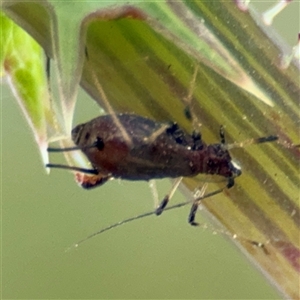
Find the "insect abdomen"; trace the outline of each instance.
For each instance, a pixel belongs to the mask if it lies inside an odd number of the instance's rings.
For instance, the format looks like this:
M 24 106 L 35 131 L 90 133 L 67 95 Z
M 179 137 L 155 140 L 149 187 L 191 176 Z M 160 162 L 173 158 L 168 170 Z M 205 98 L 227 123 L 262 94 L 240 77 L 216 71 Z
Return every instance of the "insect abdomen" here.
M 201 140 L 200 136 L 196 137 L 187 134 L 175 124 L 159 123 L 143 117 L 129 114 L 121 114 L 116 116 L 121 124 L 117 125 L 111 115 L 102 116 L 92 120 L 85 124 L 77 126 L 72 133 L 74 142 L 80 147 L 94 167 L 102 174 L 108 174 L 112 177 L 120 178 L 130 180 L 146 180 L 169 177 L 174 178 L 183 176 L 187 177 L 194 176 L 200 173 L 209 174 L 218 174 L 227 177 L 231 176 L 231 158 L 227 150 L 223 150 L 219 145 L 214 145 L 206 146 Z M 95 141 L 101 141 L 101 146 L 89 147 L 87 146 L 95 144 Z M 121 130 L 128 132 L 129 140 Z

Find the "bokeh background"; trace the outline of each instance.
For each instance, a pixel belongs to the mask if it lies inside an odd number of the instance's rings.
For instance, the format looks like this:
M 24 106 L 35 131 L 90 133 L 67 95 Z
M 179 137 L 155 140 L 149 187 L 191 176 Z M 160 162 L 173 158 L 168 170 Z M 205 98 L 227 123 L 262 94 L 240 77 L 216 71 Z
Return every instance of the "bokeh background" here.
M 164 213 L 160 218 L 154 216 L 136 221 L 105 233 L 82 244 L 79 248 L 66 251 L 72 244 L 101 228 L 124 219 L 153 209 L 153 202 L 151 193 L 147 183 L 141 182 L 112 181 L 97 189 L 86 191 L 77 186 L 71 173 L 61 170 L 53 170 L 49 177 L 45 171 L 31 133 L 12 94 L 4 84 L 1 93 L 1 138 L 2 258 L 2 299 L 148 299 L 152 298 L 203 299 L 275 299 L 281 297 L 255 267 L 251 265 L 233 244 L 221 234 L 214 235 L 212 231 L 201 228 L 191 228 L 187 223 L 189 206 Z M 286 20 L 296 20 L 290 15 L 297 14 L 299 22 L 299 3 L 293 3 L 276 20 L 275 25 L 291 45 L 296 44 L 299 25 Z M 92 119 L 101 109 L 81 91 L 75 120 L 75 124 Z M 171 183 L 167 180 L 159 180 L 158 184 L 160 199 L 169 190 Z M 172 202 L 184 201 L 184 197 L 178 191 Z M 54 162 L 62 161 L 62 157 L 58 153 L 50 159 Z M 198 220 L 203 223 L 208 222 L 198 214 Z M 262 3 L 261 9 L 269 7 L 270 3 Z

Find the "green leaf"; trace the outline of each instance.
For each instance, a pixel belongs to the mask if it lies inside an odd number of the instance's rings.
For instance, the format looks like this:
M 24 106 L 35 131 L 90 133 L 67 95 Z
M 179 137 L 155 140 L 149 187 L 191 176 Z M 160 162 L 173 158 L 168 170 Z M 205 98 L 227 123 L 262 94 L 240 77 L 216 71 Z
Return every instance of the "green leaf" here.
M 34 133 L 35 139 L 40 149 L 44 163 L 48 162 L 48 155 L 46 150 L 48 141 L 47 138 L 47 122 L 53 126 L 52 118 L 54 117 L 50 114 L 50 107 L 47 80 L 45 74 L 42 49 L 35 40 L 22 29 L 5 16 L 1 11 L 0 14 L 2 44 L 0 57 L 1 61 L 1 75 L 6 77 L 7 81 L 10 85 L 19 104 L 22 109 L 30 127 Z
M 97 102 L 109 112 L 131 112 L 151 117 L 158 121 L 175 121 L 190 132 L 193 126 L 186 120 L 184 113 L 194 72 L 198 68 L 195 87 L 192 92 L 192 108 L 200 123 L 203 138 L 209 143 L 218 142 L 219 125 L 225 125 L 227 143 L 242 142 L 248 139 L 278 134 L 279 142 L 231 150 L 232 156 L 242 165 L 243 175 L 236 179 L 236 186 L 220 195 L 204 201 L 205 208 L 218 219 L 236 239 L 237 243 L 276 284 L 277 288 L 290 297 L 297 298 L 298 286 L 300 246 L 299 241 L 299 148 L 293 146 L 299 143 L 299 64 L 294 61 L 287 67 L 283 69 L 281 57 L 287 46 L 278 40 L 272 29 L 265 26 L 254 9 L 242 13 L 232 2 L 175 1 L 163 2 L 118 2 L 117 6 L 110 2 L 80 2 L 72 3 L 72 19 L 69 12 L 71 7 L 62 2 L 48 1 L 46 6 L 41 2 L 33 4 L 20 2 L 6 7 L 5 11 L 21 23 L 39 42 L 49 56 L 53 57 L 58 67 L 63 113 L 66 131 L 71 127 L 78 83 L 81 77 L 81 85 Z M 184 179 L 186 186 L 191 190 L 199 186 L 201 178 Z M 52 11 L 45 19 L 39 19 L 38 15 L 45 15 L 50 6 Z M 29 18 L 26 13 L 30 10 L 37 18 Z M 34 20 L 39 20 L 38 26 L 31 26 Z M 216 185 L 210 184 L 210 190 L 216 189 Z

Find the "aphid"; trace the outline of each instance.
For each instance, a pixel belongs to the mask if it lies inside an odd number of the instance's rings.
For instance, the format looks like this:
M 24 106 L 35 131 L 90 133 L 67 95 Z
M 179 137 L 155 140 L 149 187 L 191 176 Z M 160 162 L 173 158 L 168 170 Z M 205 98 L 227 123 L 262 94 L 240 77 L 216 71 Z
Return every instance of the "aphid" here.
M 241 175 L 241 171 L 233 163 L 228 148 L 239 147 L 248 144 L 268 142 L 277 140 L 277 136 L 271 136 L 255 139 L 238 144 L 226 145 L 223 126 L 220 130 L 221 143 L 207 145 L 203 142 L 200 133 L 196 132 L 188 134 L 175 123 L 160 123 L 144 117 L 132 114 L 102 115 L 86 123 L 76 126 L 72 131 L 72 139 L 77 147 L 59 149 L 49 148 L 48 151 L 62 151 L 81 150 L 91 163 L 93 169 L 86 169 L 64 165 L 48 164 L 47 167 L 63 168 L 78 171 L 82 173 L 92 174 L 92 176 L 82 176 L 78 173 L 77 178 L 81 183 L 82 187 L 89 189 L 105 183 L 108 179 L 115 178 L 130 180 L 145 180 L 165 178 L 193 177 L 199 174 L 205 174 L 220 175 L 228 181 L 226 187 L 209 194 L 205 198 L 221 192 L 226 188 L 231 188 L 234 184 L 234 178 Z M 198 205 L 204 197 L 198 197 L 193 203 L 188 220 L 191 225 L 198 225 L 194 220 Z M 167 205 L 171 195 L 167 195 L 156 210 L 155 214 L 160 215 Z

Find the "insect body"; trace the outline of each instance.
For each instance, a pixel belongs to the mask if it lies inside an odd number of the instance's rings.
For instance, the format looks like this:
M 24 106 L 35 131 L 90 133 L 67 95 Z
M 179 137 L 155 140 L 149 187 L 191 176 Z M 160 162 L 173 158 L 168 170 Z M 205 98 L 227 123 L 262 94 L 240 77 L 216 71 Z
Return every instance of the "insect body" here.
M 132 114 L 118 114 L 101 116 L 81 125 L 76 126 L 72 131 L 72 138 L 76 148 L 58 149 L 49 148 L 48 151 L 67 151 L 80 149 L 86 156 L 94 169 L 85 169 L 74 167 L 51 164 L 46 166 L 69 169 L 91 174 L 89 176 L 77 174 L 77 178 L 83 188 L 92 188 L 102 184 L 111 178 L 117 178 L 129 180 L 145 180 L 165 178 L 191 177 L 200 174 L 214 174 L 222 176 L 227 180 L 227 188 L 231 188 L 234 184 L 234 178 L 241 174 L 241 170 L 234 166 L 225 141 L 223 129 L 220 130 L 221 143 L 208 145 L 203 142 L 200 134 L 195 132 L 191 135 L 182 130 L 176 123 L 159 123 L 147 118 Z M 197 208 L 203 197 L 194 201 L 189 218 L 189 224 L 198 225 L 194 221 Z M 168 202 L 170 196 L 166 196 L 156 211 L 157 215 L 161 214 Z M 251 141 L 257 143 L 276 140 L 275 135 Z M 219 193 L 224 189 L 220 189 L 204 197 Z
M 163 123 L 159 123 L 140 116 L 129 114 L 120 114 L 116 116 L 123 127 L 131 137 L 128 141 L 111 115 L 101 116 L 90 121 L 84 124 L 79 125 L 72 130 L 72 138 L 74 142 L 84 153 L 92 164 L 93 168 L 103 175 L 111 177 L 129 180 L 146 180 L 163 178 L 168 177 L 173 178 L 194 176 L 200 173 L 221 175 L 227 178 L 232 178 L 241 174 L 240 170 L 233 166 L 230 155 L 223 144 L 206 145 L 201 139 L 199 134 L 189 135 L 179 128 L 176 123 L 171 124 Z M 96 145 L 93 147 L 88 147 L 91 145 Z

